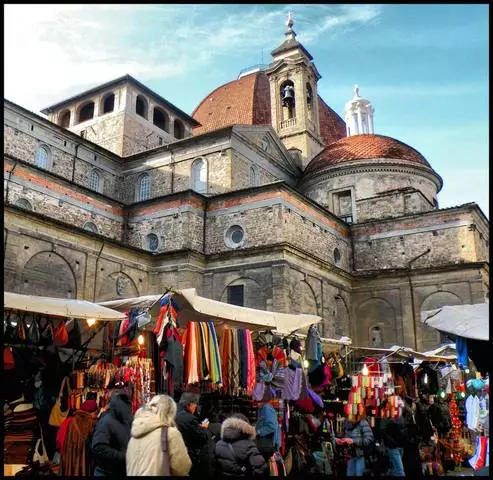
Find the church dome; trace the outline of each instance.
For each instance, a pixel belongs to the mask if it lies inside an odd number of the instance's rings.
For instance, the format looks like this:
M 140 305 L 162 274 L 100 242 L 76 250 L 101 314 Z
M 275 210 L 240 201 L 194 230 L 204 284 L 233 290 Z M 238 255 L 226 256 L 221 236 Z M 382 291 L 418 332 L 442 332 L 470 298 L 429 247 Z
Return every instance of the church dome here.
M 347 162 L 358 160 L 381 159 L 381 158 L 390 159 L 404 160 L 431 168 L 430 164 L 427 161 L 418 151 L 406 144 L 393 138 L 381 135 L 371 134 L 365 134 L 361 135 L 355 135 L 343 138 L 325 147 L 308 165 L 304 174 L 312 174 L 329 167 Z
M 267 75 L 260 70 L 225 84 L 219 87 L 209 94 L 197 107 L 191 115 L 201 125 L 193 129 L 193 134 L 198 135 L 236 124 L 251 125 L 271 125 L 271 109 L 270 86 Z M 346 125 L 340 116 L 324 103 L 325 102 L 318 96 L 319 106 L 320 133 L 325 145 L 332 143 L 346 136 Z

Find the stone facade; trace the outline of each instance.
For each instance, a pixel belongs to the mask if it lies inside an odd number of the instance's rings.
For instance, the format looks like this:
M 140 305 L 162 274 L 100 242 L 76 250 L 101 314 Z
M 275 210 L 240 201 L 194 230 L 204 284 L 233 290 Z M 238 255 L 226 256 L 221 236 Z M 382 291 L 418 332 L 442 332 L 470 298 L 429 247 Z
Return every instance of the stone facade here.
M 488 294 L 489 224 L 476 203 L 440 210 L 435 198 L 442 184 L 439 176 L 426 164 L 395 157 L 378 157 L 327 164 L 321 171 L 302 172 L 319 147 L 302 142 L 319 138 L 318 103 L 300 113 L 297 131 L 286 138 L 278 127 L 277 104 L 272 101 L 272 125 L 233 125 L 191 137 L 192 118 L 127 77 L 116 84 L 102 86 L 48 109 L 51 122 L 6 100 L 4 129 L 5 291 L 97 301 L 163 292 L 167 288 L 196 288 L 199 295 L 227 302 L 233 287 L 243 287 L 244 306 L 272 311 L 321 315 L 323 336 L 348 335 L 360 346 L 376 341 L 378 346 L 405 345 L 421 350 L 434 347 L 440 339 L 436 333 L 420 326 L 420 311 L 447 305 L 483 302 Z M 282 55 L 283 72 L 268 72 L 274 86 L 287 73 L 295 75 L 301 109 L 306 81 L 312 85 L 313 99 L 317 99 L 315 67 L 289 61 Z M 91 101 L 95 103 L 94 118 L 76 123 L 80 110 Z M 153 124 L 153 110 L 165 109 L 168 123 L 162 128 Z M 174 120 L 184 121 L 183 139 L 175 139 Z M 114 111 L 103 113 L 105 101 L 115 91 Z M 291 145 L 305 152 L 301 161 L 287 150 Z M 146 109 L 137 113 L 137 96 L 143 96 Z M 194 166 L 203 161 L 198 184 Z M 337 208 L 349 208 L 351 220 L 345 217 Z M 63 129 L 60 124 L 67 121 L 70 111 L 70 125 Z M 297 135 L 304 137 L 297 143 L 289 143 Z M 269 95 L 278 99 L 277 86 Z M 148 190 L 142 189 L 144 177 Z

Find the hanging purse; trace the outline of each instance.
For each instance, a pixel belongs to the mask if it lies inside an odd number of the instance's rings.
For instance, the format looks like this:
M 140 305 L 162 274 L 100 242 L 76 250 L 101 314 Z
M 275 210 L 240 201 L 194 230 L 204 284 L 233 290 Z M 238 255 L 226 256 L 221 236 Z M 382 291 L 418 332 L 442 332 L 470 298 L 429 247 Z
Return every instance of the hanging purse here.
M 43 437 L 42 430 L 41 431 L 41 438 L 37 440 L 37 442 L 34 451 L 33 459 L 33 463 L 39 462 L 40 465 L 43 465 L 49 462 L 49 458 L 47 453 L 46 450 Z M 42 447 L 42 451 L 40 455 L 39 451 L 39 447 L 40 443 Z
M 31 326 L 29 328 L 27 332 L 27 339 L 28 343 L 35 345 L 39 345 L 40 336 L 39 327 L 37 323 L 35 318 L 33 317 L 31 322 Z
M 49 424 L 53 426 L 60 426 L 67 416 L 69 412 L 69 408 L 64 412 L 62 412 L 61 407 L 61 401 L 64 387 L 66 384 L 68 393 L 70 396 L 70 386 L 68 377 L 64 377 L 60 389 L 58 397 L 50 413 L 49 420 Z
M 6 317 L 4 315 L 4 342 L 6 343 L 10 342 L 14 339 L 15 331 L 15 327 L 11 324 L 10 319 L 12 314 L 9 312 Z
M 72 328 L 68 333 L 68 341 L 66 345 L 66 348 L 73 348 L 78 349 L 81 345 L 81 334 L 80 329 L 79 322 L 77 319 L 73 319 L 72 324 Z
M 45 321 L 44 327 L 41 327 L 41 321 L 40 324 L 40 337 L 39 344 L 43 346 L 49 346 L 53 345 L 54 341 L 53 326 L 52 328 L 51 322 L 48 317 Z
M 15 362 L 11 347 L 4 347 L 4 370 L 10 370 L 14 368 L 15 368 Z
M 22 343 L 26 342 L 27 338 L 26 326 L 25 323 L 24 319 L 26 314 L 24 313 L 21 317 L 19 314 L 17 324 L 14 336 L 15 341 Z
M 57 346 L 62 346 L 66 345 L 69 340 L 68 332 L 64 321 L 62 320 L 58 323 L 57 327 L 56 325 L 53 330 L 54 342 Z

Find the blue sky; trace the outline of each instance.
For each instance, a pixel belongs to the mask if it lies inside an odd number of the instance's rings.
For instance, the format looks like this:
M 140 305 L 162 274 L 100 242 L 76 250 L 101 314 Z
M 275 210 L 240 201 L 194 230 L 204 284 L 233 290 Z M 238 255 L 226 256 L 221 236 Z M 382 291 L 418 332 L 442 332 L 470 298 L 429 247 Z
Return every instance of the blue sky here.
M 241 69 L 270 59 L 270 52 L 282 42 L 288 10 L 292 11 L 298 40 L 309 50 L 322 77 L 318 92 L 333 109 L 342 114 L 345 102 L 351 98 L 353 85 L 359 83 L 361 95 L 371 100 L 375 108 L 375 132 L 402 140 L 420 151 L 444 180 L 444 187 L 438 198 L 442 208 L 475 201 L 489 217 L 488 110 L 488 5 L 365 5 L 308 5 L 304 4 L 236 5 L 9 5 L 5 6 L 5 97 L 35 112 L 66 97 L 124 74 L 129 73 L 189 114 L 208 93 L 220 85 L 236 78 Z

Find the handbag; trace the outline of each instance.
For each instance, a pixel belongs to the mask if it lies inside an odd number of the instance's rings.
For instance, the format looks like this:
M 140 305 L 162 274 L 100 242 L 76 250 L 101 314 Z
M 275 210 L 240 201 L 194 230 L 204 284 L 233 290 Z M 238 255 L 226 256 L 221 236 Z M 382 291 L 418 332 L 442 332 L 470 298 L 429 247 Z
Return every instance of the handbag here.
M 14 368 L 15 368 L 15 362 L 11 347 L 4 347 L 4 369 L 6 370 L 10 370 Z
M 10 311 L 5 318 L 4 316 L 4 342 L 9 343 L 7 342 L 11 342 L 14 338 L 15 332 L 15 327 L 11 324 L 10 320 L 11 314 Z
M 41 438 L 38 439 L 35 446 L 34 451 L 33 459 L 33 463 L 39 462 L 40 465 L 45 465 L 43 464 L 48 463 L 49 459 L 45 446 L 42 431 L 41 429 Z M 42 447 L 42 452 L 40 455 L 39 451 L 39 447 L 40 443 Z
M 170 462 L 169 458 L 168 441 L 168 426 L 164 425 L 161 430 L 161 448 L 163 455 L 163 469 L 164 473 L 163 476 L 171 476 Z
M 30 326 L 27 332 L 27 337 L 28 343 L 35 345 L 39 345 L 40 336 L 39 327 L 35 319 L 36 318 L 33 318 Z
M 50 413 L 49 420 L 49 424 L 53 426 L 60 426 L 67 416 L 69 412 L 69 408 L 64 412 L 62 412 L 61 407 L 61 400 L 64 386 L 67 385 L 68 392 L 70 396 L 70 386 L 68 377 L 64 377 L 62 381 L 58 397 Z
M 61 346 L 62 346 L 66 345 L 69 340 L 68 332 L 64 321 L 62 319 L 59 323 L 53 330 L 54 341 L 56 345 Z
M 26 314 L 24 313 L 22 317 L 19 315 L 17 323 L 17 326 L 15 330 L 14 337 L 15 341 L 21 342 L 26 342 L 27 338 L 26 327 L 24 319 Z
M 46 319 L 44 326 L 45 327 L 41 327 L 41 322 L 40 325 L 40 337 L 39 344 L 42 346 L 49 346 L 53 345 L 54 341 L 54 337 L 53 328 L 49 319 Z
M 79 322 L 77 319 L 73 319 L 73 323 L 72 328 L 68 333 L 68 341 L 66 345 L 67 348 L 73 348 L 78 349 L 81 345 L 81 334 L 80 329 Z

